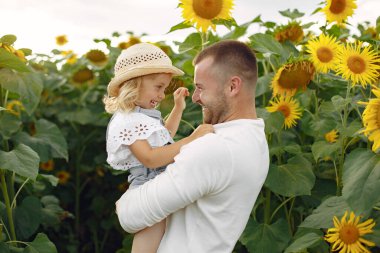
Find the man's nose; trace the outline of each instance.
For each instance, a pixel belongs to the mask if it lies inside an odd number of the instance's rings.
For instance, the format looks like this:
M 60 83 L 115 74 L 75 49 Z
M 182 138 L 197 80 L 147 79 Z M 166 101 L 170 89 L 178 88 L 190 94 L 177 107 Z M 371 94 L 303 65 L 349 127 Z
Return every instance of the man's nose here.
M 193 103 L 197 103 L 199 100 L 200 96 L 199 95 L 199 91 L 196 89 L 195 89 L 192 96 L 192 101 Z

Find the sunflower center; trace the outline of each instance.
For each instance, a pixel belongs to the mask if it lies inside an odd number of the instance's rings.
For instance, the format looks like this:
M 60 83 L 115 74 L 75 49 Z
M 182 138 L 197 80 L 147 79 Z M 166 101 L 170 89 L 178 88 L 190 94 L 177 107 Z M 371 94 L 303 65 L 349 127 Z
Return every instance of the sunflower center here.
M 284 89 L 294 89 L 305 88 L 309 83 L 312 77 L 313 72 L 308 70 L 306 66 L 303 67 L 302 64 L 298 64 L 286 69 L 284 69 L 281 74 L 278 81 L 279 85 Z
M 365 62 L 361 57 L 357 56 L 352 56 L 348 58 L 347 63 L 348 68 L 354 73 L 356 74 L 360 74 L 364 72 L 366 68 L 366 66 Z
M 193 0 L 193 9 L 196 14 L 202 18 L 211 20 L 218 16 L 220 13 L 222 9 L 223 5 L 223 1 L 221 0 Z
M 349 224 L 347 224 L 343 226 L 340 231 L 339 234 L 340 239 L 346 244 L 351 244 L 357 241 L 358 240 L 360 235 L 357 227 Z
M 335 14 L 339 14 L 341 13 L 345 10 L 346 6 L 346 0 L 334 0 L 331 2 L 330 11 Z
M 281 111 L 285 117 L 286 119 L 290 114 L 290 109 L 289 107 L 285 105 L 282 105 L 278 107 L 278 111 Z
M 331 50 L 329 48 L 325 47 L 321 47 L 317 49 L 317 56 L 320 61 L 324 63 L 330 62 L 333 58 L 333 54 Z

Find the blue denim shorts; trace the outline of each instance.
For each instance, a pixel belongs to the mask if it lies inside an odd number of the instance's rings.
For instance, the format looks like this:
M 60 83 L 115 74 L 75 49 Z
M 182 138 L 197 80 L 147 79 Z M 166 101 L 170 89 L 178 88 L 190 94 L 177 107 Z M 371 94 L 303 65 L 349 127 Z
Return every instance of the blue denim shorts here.
M 166 167 L 166 166 L 153 169 L 146 168 L 145 166 L 141 165 L 142 166 L 137 166 L 129 169 L 130 173 L 129 177 L 128 175 L 129 189 L 131 189 L 137 187 L 152 179 L 164 171 L 165 171 Z

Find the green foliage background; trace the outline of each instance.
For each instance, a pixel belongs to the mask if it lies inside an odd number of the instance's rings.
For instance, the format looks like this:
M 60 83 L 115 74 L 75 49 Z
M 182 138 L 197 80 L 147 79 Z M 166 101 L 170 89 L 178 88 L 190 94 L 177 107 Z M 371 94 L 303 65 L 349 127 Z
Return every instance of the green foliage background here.
M 2 194 L 0 205 L 0 252 L 114 252 L 123 253 L 130 252 L 131 236 L 125 233 L 119 225 L 115 213 L 114 203 L 127 188 L 127 175 L 114 171 L 106 164 L 105 137 L 106 127 L 110 116 L 105 113 L 102 101 L 107 85 L 113 74 L 113 66 L 121 50 L 112 43 L 122 34 L 114 33 L 109 38 L 95 39 L 97 43 L 105 44 L 107 48 L 105 65 L 94 64 L 83 55 L 73 64 L 66 62 L 72 55 L 62 56 L 60 49 L 54 50 L 51 55 L 35 54 L 26 57 L 30 59 L 25 63 L 7 50 L 0 48 L 0 170 Z M 369 88 L 356 87 L 348 89 L 349 83 L 333 73 L 317 74 L 305 91 L 295 94 L 304 112 L 296 127 L 287 130 L 281 129 L 285 118 L 281 113 L 270 113 L 265 109 L 272 95 L 270 84 L 275 72 L 290 59 L 303 54 L 307 36 L 297 44 L 287 41 L 280 43 L 273 37 L 279 25 L 273 22 L 263 22 L 259 16 L 244 24 L 238 25 L 234 20 L 222 22 L 231 30 L 225 35 L 192 33 L 180 42 L 174 42 L 180 51 L 176 54 L 166 42 L 157 42 L 169 55 L 175 65 L 184 70 L 186 74 L 178 82 L 192 90 L 193 69 L 192 59 L 203 47 L 224 39 L 244 39 L 257 55 L 259 70 L 256 100 L 259 116 L 265 120 L 267 136 L 270 148 L 271 166 L 265 185 L 258 198 L 247 226 L 235 248 L 235 252 L 275 253 L 280 252 L 330 252 L 330 248 L 323 238 L 326 229 L 333 226 L 333 216 L 341 217 L 345 211 L 353 211 L 364 219 L 373 218 L 376 222 L 374 233 L 365 238 L 376 243 L 373 252 L 380 252 L 380 156 L 371 151 L 371 144 L 360 131 L 362 127 L 361 114 L 364 108 L 356 101 L 367 101 L 371 96 Z M 378 53 L 380 22 L 378 22 L 376 39 L 365 32 L 368 24 L 358 25 L 359 35 L 354 35 L 351 30 L 334 25 L 321 27 L 322 31 L 340 39 L 353 38 L 368 42 Z M 189 97 L 177 139 L 187 136 L 202 121 L 200 107 L 191 103 Z M 83 83 L 75 82 L 74 74 L 85 68 L 93 72 L 93 78 Z M 291 20 L 298 20 L 305 31 L 313 24 L 302 24 L 300 12 L 287 10 L 281 13 Z M 324 133 L 337 128 L 340 134 L 336 143 L 328 143 L 323 137 Z M 173 106 L 170 92 L 159 107 L 165 116 Z M 6 105 L 15 100 L 21 101 L 24 108 L 16 115 Z M 266 32 L 255 34 L 246 34 L 251 24 L 259 24 Z M 0 39 L 2 45 L 13 46 L 16 36 L 6 35 Z M 54 160 L 54 167 L 51 171 L 42 170 L 40 164 Z M 184 23 L 173 27 L 171 31 L 188 28 Z M 69 178 L 58 183 L 63 171 Z M 342 172 L 342 181 L 337 180 L 336 171 Z M 21 49 L 27 56 L 31 50 Z

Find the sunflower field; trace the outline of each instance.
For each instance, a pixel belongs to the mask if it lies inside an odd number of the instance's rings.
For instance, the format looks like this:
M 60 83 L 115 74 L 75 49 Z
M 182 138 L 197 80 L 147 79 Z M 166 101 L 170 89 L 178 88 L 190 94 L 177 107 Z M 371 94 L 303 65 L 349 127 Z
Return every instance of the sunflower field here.
M 354 0 L 327 0 L 319 4 L 311 15 L 321 11 L 325 16 L 324 25 L 302 22 L 305 14 L 296 9 L 279 11 L 289 22 L 282 24 L 263 20 L 258 16 L 243 24 L 237 24 L 231 13 L 235 3 L 231 0 L 202 1 L 194 0 L 180 0 L 184 21 L 172 27 L 169 32 L 187 28 L 190 34 L 181 41 L 155 43 L 167 53 L 175 65 L 184 71 L 185 75 L 175 80 L 167 90 L 167 97 L 159 106 L 165 116 L 173 106 L 172 92 L 178 87 L 185 86 L 192 92 L 194 68 L 191 61 L 202 48 L 221 40 L 231 39 L 245 41 L 257 55 L 259 76 L 255 95 L 258 115 L 265 120 L 271 163 L 267 179 L 252 211 L 248 224 L 234 249 L 234 253 L 307 253 L 347 253 L 380 252 L 380 17 L 374 27 L 367 21 L 354 27 L 347 22 L 347 18 L 355 18 L 355 10 L 361 6 Z M 0 252 L 65 253 L 130 252 L 133 237 L 122 230 L 116 217 L 114 203 L 128 189 L 127 174 L 113 170 L 106 162 L 105 132 L 110 116 L 106 113 L 102 102 L 108 83 L 113 76 L 113 67 L 120 51 L 143 40 L 145 35 L 138 36 L 128 31 L 129 40 L 119 43 L 115 43 L 123 34 L 115 32 L 106 38 L 93 40 L 106 46 L 107 50 L 91 49 L 84 55 L 58 49 L 69 40 L 65 35 L 56 37 L 58 47 L 49 54 L 39 54 L 25 48 L 15 48 L 16 36 L 9 34 L 0 37 Z M 189 135 L 202 121 L 201 109 L 188 98 L 187 105 L 176 139 Z M 226 26 L 230 31 L 222 36 L 214 31 L 216 26 Z M 259 25 L 261 33 L 249 33 L 250 25 Z

